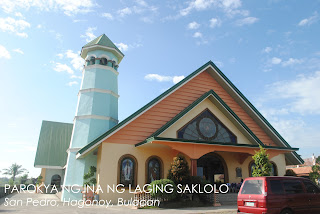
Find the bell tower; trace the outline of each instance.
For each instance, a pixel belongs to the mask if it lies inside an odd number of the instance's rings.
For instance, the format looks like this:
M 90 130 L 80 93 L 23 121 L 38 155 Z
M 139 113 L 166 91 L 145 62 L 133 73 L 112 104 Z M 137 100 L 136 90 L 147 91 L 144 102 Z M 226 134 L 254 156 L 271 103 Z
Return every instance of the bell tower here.
M 124 55 L 104 33 L 81 48 L 81 56 L 85 61 L 81 86 L 78 95 L 78 103 L 74 119 L 73 128 L 70 144 L 68 151 L 68 157 L 63 185 L 66 187 L 74 185 L 83 186 L 83 176 L 88 170 L 90 166 L 96 166 L 97 162 L 97 158 L 96 151 L 93 151 L 85 157 L 81 159 L 76 158 L 77 152 L 82 148 L 94 140 L 113 127 L 118 124 L 118 66 Z M 62 199 L 82 199 L 81 193 L 73 193 L 63 190 Z

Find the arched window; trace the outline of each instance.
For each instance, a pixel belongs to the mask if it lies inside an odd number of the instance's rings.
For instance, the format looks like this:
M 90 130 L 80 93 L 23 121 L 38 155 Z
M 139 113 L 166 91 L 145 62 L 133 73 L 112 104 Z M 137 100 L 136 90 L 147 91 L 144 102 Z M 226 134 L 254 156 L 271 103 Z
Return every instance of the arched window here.
M 94 65 L 95 63 L 95 58 L 96 57 L 92 56 L 91 55 L 89 65 Z
M 251 161 L 249 164 L 249 177 L 252 177 L 253 170 L 256 165 L 255 165 L 254 161 Z
M 209 111 L 209 109 L 205 109 L 205 110 L 180 129 L 177 134 L 179 139 L 197 140 L 201 140 L 222 143 L 237 143 L 237 139 L 235 135 L 214 116 L 212 112 Z
M 107 59 L 105 58 L 101 58 L 100 61 L 100 65 L 107 65 Z
M 60 188 L 61 182 L 61 176 L 56 174 L 52 176 L 51 181 L 51 185 L 55 185 L 57 187 L 55 188 Z
M 278 172 L 276 164 L 273 162 L 271 162 L 272 166 L 271 168 L 271 172 L 270 175 L 273 176 L 278 176 Z
M 121 157 L 119 161 L 119 183 L 124 185 L 126 187 L 131 186 L 135 186 L 136 184 L 136 177 L 137 165 L 135 157 L 131 155 L 125 155 Z
M 147 183 L 151 183 L 152 181 L 161 179 L 163 177 L 162 174 L 162 163 L 161 159 L 155 156 L 152 156 L 148 158 L 146 162 L 146 173 L 147 171 L 146 177 L 146 181 Z

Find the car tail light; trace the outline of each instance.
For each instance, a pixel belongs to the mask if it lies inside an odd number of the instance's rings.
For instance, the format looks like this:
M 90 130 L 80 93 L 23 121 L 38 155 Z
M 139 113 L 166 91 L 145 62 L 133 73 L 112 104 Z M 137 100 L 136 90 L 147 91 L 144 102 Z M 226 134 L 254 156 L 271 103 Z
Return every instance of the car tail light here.
M 264 196 L 267 196 L 267 191 L 268 189 L 267 184 L 267 180 L 265 180 L 264 183 Z

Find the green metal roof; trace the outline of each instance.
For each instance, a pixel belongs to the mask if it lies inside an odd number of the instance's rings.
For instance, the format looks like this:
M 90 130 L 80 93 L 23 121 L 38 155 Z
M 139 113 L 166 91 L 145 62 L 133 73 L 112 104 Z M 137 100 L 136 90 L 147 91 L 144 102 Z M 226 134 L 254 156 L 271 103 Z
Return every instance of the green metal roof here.
M 277 131 L 273 127 L 262 115 L 250 102 L 239 90 L 222 72 L 212 61 L 209 61 L 195 71 L 190 74 L 182 80 L 170 88 L 160 95 L 144 106 L 128 117 L 112 128 L 90 143 L 88 144 L 78 151 L 78 154 L 81 155 L 100 141 L 118 129 L 144 111 L 156 103 L 164 97 L 171 93 L 179 87 L 194 77 L 200 72 L 208 66 L 212 66 L 214 69 L 246 103 L 258 116 L 273 132 L 281 141 L 286 147 L 291 148 L 291 147 Z M 304 163 L 303 159 L 295 152 L 292 152 L 292 155 L 298 159 L 300 163 Z M 287 157 L 290 158 L 292 157 Z
M 108 47 L 116 49 L 116 50 L 124 56 L 124 55 L 112 41 L 104 34 L 102 34 L 102 35 L 93 40 L 84 46 L 82 47 L 84 48 L 95 45 L 99 45 Z
M 46 166 L 65 167 L 67 160 L 67 152 L 66 152 L 69 147 L 72 132 L 73 124 L 56 122 L 48 121 L 42 121 L 42 124 L 38 144 L 34 165 L 35 166 Z

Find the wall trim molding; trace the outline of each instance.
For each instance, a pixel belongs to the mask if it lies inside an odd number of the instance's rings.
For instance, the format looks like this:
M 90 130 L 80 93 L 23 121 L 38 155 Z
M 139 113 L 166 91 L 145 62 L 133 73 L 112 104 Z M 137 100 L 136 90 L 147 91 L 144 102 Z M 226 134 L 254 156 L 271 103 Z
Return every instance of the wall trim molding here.
M 75 115 L 74 120 L 81 119 L 95 119 L 106 120 L 110 120 L 115 122 L 118 123 L 118 120 L 108 116 L 94 115 L 78 115 L 80 116 L 76 116 Z
M 42 165 L 36 165 L 33 167 L 37 168 L 41 168 L 54 169 L 62 169 L 64 168 L 60 166 L 56 166 Z
M 96 92 L 110 94 L 117 98 L 121 97 L 120 96 L 114 92 L 110 90 L 103 89 L 93 88 L 90 88 L 86 89 L 80 89 L 78 95 L 78 97 L 81 93 Z
M 78 147 L 80 148 L 68 148 L 66 151 L 67 153 L 72 152 L 77 152 L 82 148 Z

